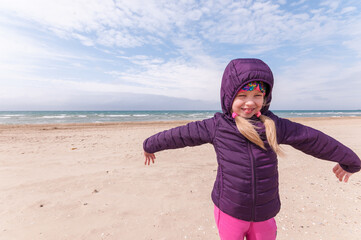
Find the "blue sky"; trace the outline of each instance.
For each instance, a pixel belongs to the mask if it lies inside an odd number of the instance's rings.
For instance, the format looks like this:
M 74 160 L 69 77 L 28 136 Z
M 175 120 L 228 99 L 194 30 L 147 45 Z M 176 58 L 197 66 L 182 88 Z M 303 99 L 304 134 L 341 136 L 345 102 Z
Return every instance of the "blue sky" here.
M 273 69 L 275 84 L 271 109 L 278 110 L 307 109 L 361 109 L 361 4 L 360 0 L 328 1 L 301 0 L 297 1 L 278 0 L 270 1 L 208 1 L 179 0 L 175 1 L 149 0 L 126 0 L 122 1 L 94 0 L 1 0 L 0 5 L 0 110 L 117 110 L 220 109 L 219 90 L 223 70 L 231 59 L 252 57 L 264 60 Z

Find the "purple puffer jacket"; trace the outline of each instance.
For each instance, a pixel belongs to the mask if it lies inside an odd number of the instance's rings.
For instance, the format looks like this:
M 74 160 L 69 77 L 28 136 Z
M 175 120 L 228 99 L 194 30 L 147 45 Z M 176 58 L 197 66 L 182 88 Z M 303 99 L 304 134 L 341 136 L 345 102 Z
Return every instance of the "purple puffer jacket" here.
M 217 156 L 218 170 L 212 193 L 212 200 L 217 207 L 224 212 L 238 219 L 257 222 L 266 220 L 276 216 L 280 209 L 280 202 L 278 184 L 277 156 L 271 149 L 266 140 L 263 124 L 259 121 L 255 123 L 260 127 L 259 133 L 265 144 L 267 151 L 250 142 L 238 131 L 235 122 L 230 113 L 233 100 L 236 94 L 244 84 L 256 80 L 265 82 L 268 86 L 266 98 L 267 105 L 261 110 L 262 114 L 271 118 L 275 121 L 277 132 L 277 139 L 279 144 L 288 144 L 299 150 L 318 158 L 340 163 L 343 169 L 352 173 L 360 170 L 360 160 L 354 152 L 334 139 L 317 130 L 278 117 L 268 110 L 271 99 L 271 95 L 273 84 L 273 76 L 271 71 L 265 63 L 257 59 L 236 59 L 231 61 L 225 70 L 222 81 L 221 90 L 221 101 L 223 113 L 218 113 L 212 118 L 194 122 L 155 134 L 144 141 L 143 147 L 146 152 L 153 153 L 163 150 L 194 146 L 209 143 L 213 144 Z M 252 118 L 257 121 L 256 117 Z

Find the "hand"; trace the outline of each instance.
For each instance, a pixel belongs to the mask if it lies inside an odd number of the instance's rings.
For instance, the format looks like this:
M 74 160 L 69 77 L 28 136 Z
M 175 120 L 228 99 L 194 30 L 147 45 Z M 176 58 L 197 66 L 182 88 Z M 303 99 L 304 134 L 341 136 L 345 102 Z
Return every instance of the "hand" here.
M 148 165 L 146 164 L 150 165 L 150 162 L 151 160 L 154 165 L 154 159 L 156 158 L 154 154 L 155 153 L 148 153 L 144 151 L 145 161 L 145 165 Z
M 353 174 L 348 172 L 343 169 L 342 168 L 338 163 L 333 169 L 333 171 L 338 179 L 339 179 L 340 182 L 345 181 L 343 182 L 348 182 L 349 178 L 349 177 Z

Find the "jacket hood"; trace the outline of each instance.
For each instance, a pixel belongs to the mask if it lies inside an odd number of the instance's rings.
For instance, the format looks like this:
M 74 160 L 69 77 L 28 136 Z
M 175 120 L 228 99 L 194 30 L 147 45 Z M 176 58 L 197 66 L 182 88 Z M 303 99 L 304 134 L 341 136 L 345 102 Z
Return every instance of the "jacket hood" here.
M 266 112 L 269 108 L 272 96 L 272 90 L 274 81 L 272 72 L 270 68 L 262 60 L 256 59 L 234 59 L 229 63 L 225 69 L 222 79 L 221 88 L 221 101 L 222 109 L 223 113 L 229 117 L 231 117 L 231 113 L 232 105 L 234 99 L 239 90 L 246 84 L 253 81 L 261 81 L 267 84 L 267 89 L 265 99 L 265 104 L 261 111 L 262 114 Z

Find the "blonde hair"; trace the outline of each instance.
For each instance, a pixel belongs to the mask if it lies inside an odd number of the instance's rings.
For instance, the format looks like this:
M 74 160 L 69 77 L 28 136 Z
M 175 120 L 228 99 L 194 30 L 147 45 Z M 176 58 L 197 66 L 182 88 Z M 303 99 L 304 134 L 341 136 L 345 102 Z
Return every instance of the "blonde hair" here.
M 236 116 L 235 119 L 236 124 L 238 129 L 241 133 L 243 135 L 250 141 L 265 150 L 267 150 L 266 149 L 263 142 L 260 137 L 254 125 L 248 120 L 247 119 L 240 116 Z M 283 152 L 279 145 L 277 141 L 277 137 L 275 124 L 273 120 L 266 116 L 262 115 L 259 117 L 265 126 L 266 136 L 268 143 L 274 152 L 278 155 L 283 155 Z

